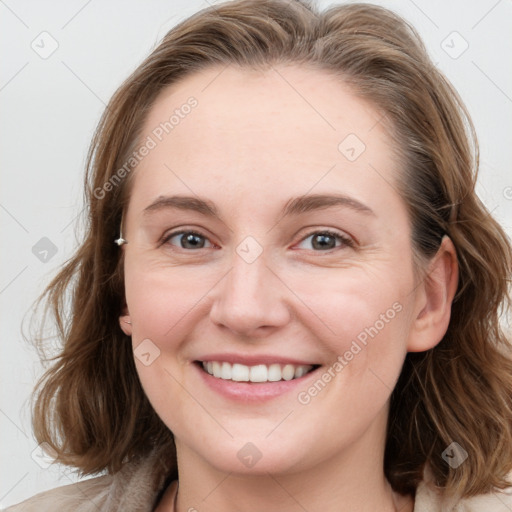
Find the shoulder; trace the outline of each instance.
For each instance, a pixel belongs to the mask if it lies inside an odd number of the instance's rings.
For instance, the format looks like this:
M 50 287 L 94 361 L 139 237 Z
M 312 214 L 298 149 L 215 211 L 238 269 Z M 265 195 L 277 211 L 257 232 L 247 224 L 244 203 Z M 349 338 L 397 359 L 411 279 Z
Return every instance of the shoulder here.
M 16 505 L 7 508 L 6 512 L 47 512 L 58 510 L 64 512 L 68 511 L 79 512 L 85 512 L 91 510 L 96 511 L 107 498 L 112 481 L 112 476 L 104 475 L 54 489 L 40 493 Z
M 510 512 L 512 509 L 512 487 L 502 490 L 497 490 L 488 494 L 484 494 L 464 499 L 450 498 L 444 496 L 429 481 L 422 481 L 418 487 L 416 494 L 414 512 Z M 508 479 L 512 478 L 512 472 Z
M 41 493 L 19 504 L 6 509 L 6 512 L 47 512 L 51 511 L 68 512 L 110 512 L 116 510 L 127 512 L 150 512 L 153 508 L 155 502 L 166 487 L 166 482 L 177 477 L 174 457 L 170 457 L 164 453 L 155 450 L 147 456 L 136 461 L 128 462 L 117 472 L 112 475 L 104 475 Z

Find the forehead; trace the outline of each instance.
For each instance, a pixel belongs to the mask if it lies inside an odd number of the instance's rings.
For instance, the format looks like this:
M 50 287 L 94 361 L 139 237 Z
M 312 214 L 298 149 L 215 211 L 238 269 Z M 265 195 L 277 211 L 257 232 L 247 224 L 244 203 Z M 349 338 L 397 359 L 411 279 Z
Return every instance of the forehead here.
M 190 75 L 163 90 L 154 103 L 144 123 L 141 140 L 153 140 L 154 146 L 138 165 L 135 178 L 135 188 L 140 187 L 147 200 L 161 192 L 161 187 L 186 187 L 182 192 L 207 193 L 216 190 L 227 192 L 250 188 L 255 193 L 287 189 L 291 194 L 304 194 L 317 185 L 326 188 L 344 186 L 352 189 L 372 187 L 375 192 L 390 184 L 397 167 L 392 143 L 381 122 L 382 115 L 368 103 L 358 98 L 340 78 L 326 72 L 295 66 L 280 66 L 263 71 L 230 67 L 214 67 Z M 396 193 L 392 186 L 389 194 Z

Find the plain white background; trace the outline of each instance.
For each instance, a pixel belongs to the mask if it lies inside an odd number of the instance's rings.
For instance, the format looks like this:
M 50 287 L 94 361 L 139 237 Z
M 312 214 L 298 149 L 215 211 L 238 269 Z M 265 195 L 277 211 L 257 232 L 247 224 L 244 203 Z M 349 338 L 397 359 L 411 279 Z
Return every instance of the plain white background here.
M 30 424 L 29 399 L 32 388 L 42 369 L 33 350 L 21 335 L 21 322 L 45 284 L 72 252 L 80 238 L 77 221 L 82 202 L 82 183 L 85 155 L 95 126 L 112 93 L 172 26 L 198 10 L 214 3 L 205 0 L 101 1 L 95 0 L 50 1 L 22 0 L 0 0 L 0 34 L 2 49 L 0 64 L 0 100 L 2 116 L 0 144 L 2 183 L 0 191 L 0 220 L 2 228 L 2 262 L 0 266 L 1 349 L 0 456 L 0 509 L 48 488 L 67 484 L 77 479 L 70 469 L 46 465 L 39 457 Z M 424 39 L 434 62 L 442 69 L 458 90 L 468 107 L 476 126 L 481 148 L 481 171 L 478 189 L 481 198 L 510 235 L 512 231 L 512 76 L 510 62 L 512 51 L 512 3 L 508 0 L 482 0 L 475 2 L 460 0 L 380 0 L 375 3 L 391 8 L 413 23 Z M 322 7 L 336 2 L 318 1 Z

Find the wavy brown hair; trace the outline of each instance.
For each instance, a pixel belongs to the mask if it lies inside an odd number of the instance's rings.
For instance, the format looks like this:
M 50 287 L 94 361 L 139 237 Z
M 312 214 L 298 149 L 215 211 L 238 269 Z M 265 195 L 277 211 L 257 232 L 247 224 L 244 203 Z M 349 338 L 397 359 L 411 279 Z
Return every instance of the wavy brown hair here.
M 153 52 L 117 90 L 101 118 L 89 152 L 85 182 L 88 219 L 82 244 L 49 286 L 41 299 L 46 308 L 45 320 L 54 319 L 63 347 L 39 383 L 34 396 L 33 419 L 36 438 L 54 448 L 58 461 L 78 468 L 82 474 L 118 471 L 124 463 L 146 456 L 155 447 L 175 454 L 172 434 L 153 410 L 140 385 L 134 364 L 131 340 L 121 330 L 117 321 L 124 305 L 123 254 L 114 243 L 129 196 L 130 174 L 119 172 L 137 146 L 143 121 L 160 91 L 188 75 L 212 66 L 269 69 L 278 64 L 294 64 L 331 73 L 376 108 L 396 145 L 401 194 L 409 209 L 415 260 L 423 269 L 438 249 L 442 236 L 448 235 L 456 246 L 459 268 L 459 282 L 448 330 L 439 345 L 423 353 L 408 353 L 399 380 L 391 396 L 384 471 L 393 488 L 402 494 L 414 493 L 428 463 L 437 484 L 447 491 L 468 496 L 507 486 L 506 474 L 512 469 L 512 366 L 509 343 L 500 324 L 500 315 L 509 313 L 508 281 L 511 274 L 511 247 L 504 232 L 475 194 L 478 163 L 478 151 L 473 126 L 457 93 L 431 62 L 417 33 L 407 22 L 384 8 L 362 4 L 341 5 L 322 12 L 305 2 L 277 0 L 238 0 L 203 10 L 172 29 Z M 455 470 L 442 459 L 442 452 L 454 440 L 468 452 L 469 458 Z

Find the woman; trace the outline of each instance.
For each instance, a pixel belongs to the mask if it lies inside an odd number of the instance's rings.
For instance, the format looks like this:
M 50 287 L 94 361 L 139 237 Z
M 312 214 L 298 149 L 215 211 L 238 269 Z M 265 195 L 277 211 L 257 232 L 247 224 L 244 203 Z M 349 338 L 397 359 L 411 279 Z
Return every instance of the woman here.
M 87 183 L 90 224 L 81 248 L 50 285 L 47 295 L 64 341 L 63 352 L 41 382 L 33 405 L 36 438 L 51 449 L 57 461 L 98 477 L 37 496 L 11 510 L 229 511 L 234 510 L 377 510 L 381 511 L 502 510 L 512 506 L 508 490 L 512 460 L 511 364 L 509 343 L 498 322 L 506 303 L 512 258 L 506 235 L 475 195 L 477 153 L 470 121 L 456 93 L 432 64 L 414 30 L 393 13 L 379 7 L 351 4 L 320 13 L 300 2 L 240 0 L 202 11 L 169 32 L 160 45 L 114 95 L 100 123 L 90 150 Z M 66 316 L 64 298 L 71 292 L 71 316 Z

